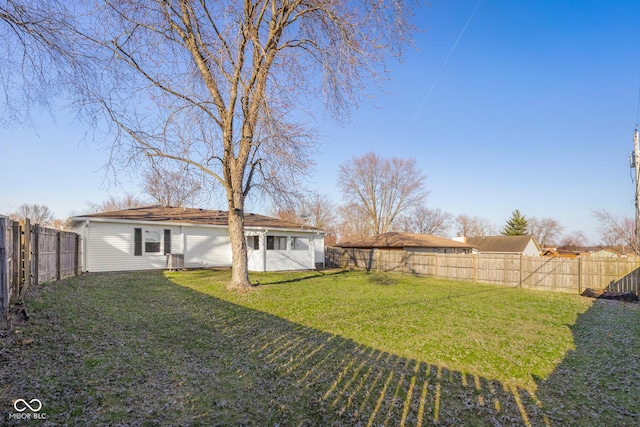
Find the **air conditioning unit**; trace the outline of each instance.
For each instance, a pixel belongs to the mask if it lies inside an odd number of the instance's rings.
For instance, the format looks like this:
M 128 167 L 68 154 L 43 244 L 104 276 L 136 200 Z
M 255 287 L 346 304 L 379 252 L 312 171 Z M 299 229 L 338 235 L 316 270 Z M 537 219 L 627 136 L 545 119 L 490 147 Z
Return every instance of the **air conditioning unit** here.
M 183 269 L 184 267 L 184 254 L 167 254 L 167 264 L 166 268 L 169 270 L 174 270 Z

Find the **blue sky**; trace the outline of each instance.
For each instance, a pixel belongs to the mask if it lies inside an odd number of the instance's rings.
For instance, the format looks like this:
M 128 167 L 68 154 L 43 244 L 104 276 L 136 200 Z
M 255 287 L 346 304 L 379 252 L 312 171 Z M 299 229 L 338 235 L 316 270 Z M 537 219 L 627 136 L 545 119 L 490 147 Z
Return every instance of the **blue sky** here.
M 340 128 L 319 112 L 318 130 L 322 134 L 315 172 L 309 176 L 309 186 L 340 201 L 336 186 L 338 166 L 349 158 L 373 151 L 382 156 L 415 158 L 427 177 L 428 206 L 453 213 L 487 217 L 500 229 L 516 208 L 527 216 L 556 218 L 568 232 L 582 230 L 593 244 L 600 240 L 592 209 L 605 209 L 618 215 L 634 216 L 633 193 L 628 157 L 632 149 L 632 132 L 638 120 L 640 76 L 640 1 L 592 1 L 432 0 L 430 6 L 417 9 L 416 20 L 424 31 L 416 36 L 417 51 L 408 51 L 403 63 L 391 62 L 391 75 L 382 92 L 372 89 L 375 100 L 357 106 L 350 122 Z M 82 138 L 88 130 L 61 112 L 36 118 L 37 129 L 0 129 L 0 155 L 5 183 L 0 200 L 0 213 L 6 214 L 24 203 L 47 204 L 60 218 L 83 210 L 87 201 L 101 202 L 110 194 L 139 193 L 135 180 L 120 174 L 121 186 L 109 185 L 102 169 L 108 155 L 104 146 Z

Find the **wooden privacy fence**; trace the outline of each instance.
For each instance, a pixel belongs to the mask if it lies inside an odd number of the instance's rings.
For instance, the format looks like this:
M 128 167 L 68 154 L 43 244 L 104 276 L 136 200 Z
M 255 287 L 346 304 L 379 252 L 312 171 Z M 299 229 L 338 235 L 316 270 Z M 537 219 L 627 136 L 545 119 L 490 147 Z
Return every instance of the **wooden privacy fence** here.
M 386 272 L 397 272 L 438 277 L 466 281 L 501 284 L 526 288 L 582 293 L 585 288 L 604 289 L 611 291 L 630 291 L 639 294 L 640 272 L 640 258 L 607 258 L 585 257 L 571 258 L 484 254 L 445 254 L 396 250 L 364 249 L 350 249 L 327 247 L 325 253 L 327 266 Z
M 80 238 L 79 234 L 42 227 L 38 225 L 31 225 L 29 220 L 17 222 L 5 217 L 0 216 L 0 328 L 7 329 L 11 327 L 10 323 L 9 309 L 11 304 L 21 301 L 26 291 L 30 285 L 42 282 L 62 279 L 79 273 Z

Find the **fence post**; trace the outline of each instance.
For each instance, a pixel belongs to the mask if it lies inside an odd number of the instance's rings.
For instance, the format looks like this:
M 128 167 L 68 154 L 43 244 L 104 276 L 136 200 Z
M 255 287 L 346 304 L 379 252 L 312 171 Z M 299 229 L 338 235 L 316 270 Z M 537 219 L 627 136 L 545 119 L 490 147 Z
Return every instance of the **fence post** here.
M 27 289 L 32 282 L 31 255 L 31 227 L 30 220 L 27 218 L 20 221 L 22 229 L 21 244 L 21 252 L 22 264 L 21 268 L 23 269 L 22 277 L 22 281 L 19 285 L 20 287 L 19 296 L 22 301 Z
M 7 272 L 6 229 L 7 219 L 3 217 L 0 217 L 0 329 L 11 329 L 11 323 L 9 317 L 9 284 Z
M 40 225 L 36 223 L 33 227 L 32 245 L 33 251 L 32 255 L 33 257 L 32 266 L 33 264 L 33 281 L 30 283 L 34 285 L 39 285 L 39 272 L 40 250 L 39 246 L 40 242 Z
M 478 262 L 478 258 L 477 254 L 473 254 L 473 282 L 476 283 L 477 283 L 477 276 Z
M 62 275 L 61 272 L 61 261 L 62 253 L 61 255 L 62 249 L 61 238 L 62 232 L 57 230 L 56 235 L 56 280 L 60 280 Z
M 438 253 L 436 253 L 435 256 L 435 277 L 438 277 L 439 273 L 438 268 L 439 270 L 439 260 Z
M 582 292 L 582 275 L 583 261 L 583 257 L 579 256 L 578 259 L 578 292 L 581 296 Z
M 524 255 L 520 254 L 519 259 L 519 287 L 522 287 L 523 283 L 523 256 Z
M 13 261 L 12 302 L 16 302 L 19 298 L 20 292 L 20 287 L 23 279 L 21 243 L 22 236 L 21 227 L 19 222 L 12 222 L 13 244 L 12 252 L 13 256 Z
M 75 260 L 74 274 L 79 276 L 80 272 L 80 235 L 76 233 L 75 240 L 75 252 L 74 256 Z

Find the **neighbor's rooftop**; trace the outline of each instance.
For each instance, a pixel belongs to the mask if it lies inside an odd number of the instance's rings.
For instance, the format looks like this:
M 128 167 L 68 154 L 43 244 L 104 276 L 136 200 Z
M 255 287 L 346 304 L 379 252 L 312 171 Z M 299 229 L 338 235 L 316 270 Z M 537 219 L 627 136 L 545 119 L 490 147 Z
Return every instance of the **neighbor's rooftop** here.
M 523 252 L 533 237 L 532 235 L 520 235 L 518 236 L 489 236 L 467 237 L 466 242 L 476 246 L 480 252 L 485 252 L 516 253 Z
M 460 242 L 436 236 L 425 234 L 404 233 L 394 232 L 390 232 L 381 235 L 369 237 L 362 239 L 344 242 L 335 245 L 336 247 L 353 248 L 474 248 L 472 244 Z

